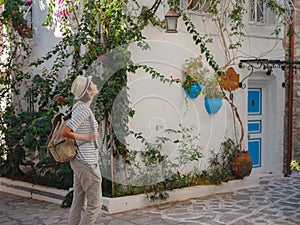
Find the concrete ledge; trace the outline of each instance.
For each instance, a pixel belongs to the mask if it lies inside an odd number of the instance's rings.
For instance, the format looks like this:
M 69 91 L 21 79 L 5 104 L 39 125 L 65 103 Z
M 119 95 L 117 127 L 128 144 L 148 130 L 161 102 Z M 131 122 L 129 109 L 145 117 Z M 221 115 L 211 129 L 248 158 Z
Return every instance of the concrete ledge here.
M 258 187 L 260 178 L 255 176 L 250 176 L 240 180 L 234 180 L 218 185 L 203 185 L 171 190 L 173 191 L 168 191 L 169 197 L 166 201 L 161 200 L 153 202 L 146 198 L 146 194 L 142 194 L 131 196 L 119 197 L 113 198 L 103 197 L 102 211 L 106 214 L 112 214 L 126 211 L 133 210 L 175 202 L 217 194 L 231 192 L 247 188 Z M 42 185 L 36 185 L 20 181 L 16 181 L 0 177 L 0 191 L 9 193 L 21 196 L 58 204 L 61 204 L 62 200 L 67 194 L 69 190 L 62 190 L 50 187 L 40 186 Z
M 61 203 L 63 199 L 67 194 L 68 190 L 57 189 L 55 188 L 45 186 L 37 185 L 21 181 L 7 179 L 7 178 L 0 177 L 0 191 L 9 193 L 21 196 L 35 199 L 49 202 L 57 204 L 61 204 Z
M 182 201 L 194 198 L 202 197 L 216 194 L 232 192 L 243 189 L 255 187 L 259 187 L 259 178 L 250 176 L 240 180 L 234 180 L 224 183 L 220 185 L 202 185 L 193 187 L 189 187 L 180 189 L 175 189 L 171 191 L 168 191 L 169 197 L 166 201 L 161 200 L 152 202 L 148 199 L 147 199 L 145 194 L 140 194 L 138 195 L 121 197 L 111 198 L 103 197 L 103 203 L 102 210 L 108 214 L 112 214 L 126 211 L 139 209 L 147 207 L 160 205 L 168 203 Z

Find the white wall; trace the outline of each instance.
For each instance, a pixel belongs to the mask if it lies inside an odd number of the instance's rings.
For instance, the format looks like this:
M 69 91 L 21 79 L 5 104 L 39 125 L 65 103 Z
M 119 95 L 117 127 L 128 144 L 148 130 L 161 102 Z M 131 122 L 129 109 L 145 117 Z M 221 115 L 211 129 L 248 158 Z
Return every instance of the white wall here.
M 32 61 L 40 58 L 46 55 L 46 53 L 52 50 L 55 46 L 61 39 L 61 34 L 59 28 L 59 24 L 57 20 L 53 16 L 53 23 L 49 26 L 44 26 L 46 20 L 47 8 L 49 4 L 50 0 L 34 0 L 33 9 L 33 28 L 34 34 L 32 42 L 33 42 L 33 53 L 31 57 Z M 46 63 L 38 67 L 34 72 L 41 73 L 44 68 L 50 69 L 54 61 L 53 57 Z M 62 78 L 63 76 L 63 70 L 62 72 Z
M 204 155 L 207 157 L 210 150 L 219 150 L 220 142 L 224 141 L 224 136 L 231 136 L 232 130 L 228 123 L 232 124 L 232 116 L 229 105 L 223 99 L 223 106 L 217 115 L 209 115 L 206 111 L 204 105 L 204 96 L 200 95 L 197 99 L 192 99 L 188 98 L 180 83 L 170 85 L 166 83 L 164 85 L 159 79 L 152 79 L 150 75 L 141 70 L 136 74 L 130 75 L 128 81 L 130 101 L 132 106 L 136 112 L 134 118 L 130 120 L 129 126 L 136 132 L 142 132 L 146 138 L 152 140 L 157 135 L 159 135 L 155 129 L 155 125 L 163 125 L 167 128 L 178 129 L 178 125 L 181 124 L 186 127 L 195 126 L 195 133 L 200 133 L 201 145 L 203 147 Z M 166 34 L 160 31 L 156 31 L 159 37 L 155 40 L 148 40 L 152 50 L 142 52 L 135 48 L 133 49 L 134 55 L 133 60 L 137 63 L 146 64 L 156 69 L 168 78 L 171 76 L 176 79 L 184 80 L 184 75 L 182 69 L 185 60 L 198 55 L 194 45 L 190 42 L 188 34 Z M 127 139 L 133 149 L 137 150 L 140 146 L 132 139 Z M 170 156 L 177 153 L 175 148 L 170 151 L 167 151 Z M 147 28 L 148 33 L 154 33 L 157 28 Z M 206 167 L 208 163 L 203 163 L 202 167 Z
M 215 115 L 209 115 L 205 110 L 203 102 L 204 98 L 202 94 L 196 99 L 188 99 L 180 84 L 169 85 L 160 83 L 160 81 L 151 79 L 151 75 L 147 74 L 142 71 L 135 75 L 130 75 L 128 81 L 130 98 L 133 107 L 136 111 L 135 117 L 129 121 L 130 128 L 137 132 L 142 132 L 146 137 L 153 138 L 155 131 L 154 127 L 158 124 L 167 126 L 169 128 L 176 128 L 180 122 L 187 126 L 192 124 L 196 126 L 196 131 L 201 133 L 201 141 L 200 145 L 203 146 L 204 158 L 203 162 L 200 167 L 204 169 L 208 164 L 206 160 L 210 157 L 209 151 L 213 149 L 217 152 L 220 145 L 226 137 L 230 137 L 234 139 L 234 129 L 231 109 L 224 99 L 223 106 L 219 112 Z M 152 49 L 143 53 L 136 49 L 133 52 L 133 60 L 138 63 L 143 63 L 153 67 L 166 76 L 172 75 L 175 78 L 184 79 L 182 68 L 185 60 L 191 57 L 195 57 L 199 55 L 199 48 L 194 45 L 192 39 L 191 35 L 186 32 L 186 27 L 180 19 L 178 25 L 178 33 L 165 33 L 164 30 L 148 26 L 144 32 Z M 243 47 L 236 53 L 235 68 L 240 75 L 240 80 L 247 76 L 249 72 L 247 69 L 239 69 L 237 65 L 240 59 L 258 58 L 277 59 L 284 59 L 284 52 L 282 44 L 282 34 L 275 38 L 270 35 L 274 27 L 256 26 L 250 25 L 246 22 L 246 32 L 249 31 L 244 38 Z M 267 155 L 273 154 L 276 156 L 269 159 L 266 155 L 265 168 L 261 172 L 280 171 L 282 163 L 282 147 L 283 127 L 281 122 L 276 125 L 267 127 L 276 136 L 276 142 L 272 141 L 273 145 L 267 147 Z M 215 38 L 215 42 L 210 44 L 211 50 L 216 60 L 221 66 L 226 63 L 223 51 L 218 41 L 216 31 L 209 17 L 204 21 L 198 16 L 193 15 L 192 18 L 200 33 L 207 33 Z M 284 92 L 282 91 L 281 84 L 283 75 L 279 73 L 279 76 L 273 76 L 274 82 L 269 94 L 279 106 L 269 109 L 268 116 L 277 121 L 283 121 Z M 243 143 L 243 148 L 247 150 L 247 88 L 245 89 L 238 89 L 233 92 L 234 100 L 243 121 L 245 133 Z M 133 139 L 127 139 L 133 149 L 137 149 L 141 147 Z M 268 141 L 273 138 L 273 135 L 268 135 Z M 237 129 L 239 133 L 239 125 L 236 120 Z M 172 149 L 171 154 L 175 154 L 176 150 Z

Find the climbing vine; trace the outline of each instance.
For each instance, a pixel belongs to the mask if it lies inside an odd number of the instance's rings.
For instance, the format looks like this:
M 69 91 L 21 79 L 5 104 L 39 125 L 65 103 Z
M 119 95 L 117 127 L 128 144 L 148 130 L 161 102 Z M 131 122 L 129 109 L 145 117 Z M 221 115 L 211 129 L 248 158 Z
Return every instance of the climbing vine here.
M 242 46 L 245 34 L 244 30 L 245 26 L 243 20 L 246 15 L 248 3 L 244 0 L 227 1 L 213 0 L 198 0 L 198 4 L 204 4 L 208 5 L 206 12 L 215 24 L 218 31 L 219 40 L 226 58 L 224 65 L 219 65 L 210 49 L 208 45 L 216 41 L 212 37 L 207 34 L 202 34 L 198 32 L 187 10 L 181 7 L 180 1 L 173 1 L 169 0 L 168 2 L 171 7 L 173 7 L 182 19 L 186 27 L 186 29 L 191 35 L 195 45 L 199 46 L 200 53 L 204 55 L 206 60 L 216 74 L 223 75 L 225 69 L 234 63 L 236 52 Z M 281 4 L 274 0 L 263 0 L 263 3 L 276 15 L 277 19 L 280 23 L 279 25 L 284 25 L 285 21 L 281 19 L 286 13 L 286 9 Z M 279 34 L 281 26 L 278 26 L 273 33 L 275 35 Z
M 103 131 L 103 148 L 108 150 L 111 154 L 111 160 L 115 157 L 125 157 L 127 151 L 124 139 L 128 133 L 127 121 L 129 116 L 135 114 L 128 106 L 128 99 L 126 94 L 116 109 L 113 110 L 117 97 L 126 85 L 128 72 L 135 73 L 137 69 L 142 69 L 153 77 L 168 83 L 179 82 L 179 80 L 167 78 L 146 65 L 135 65 L 131 60 L 131 55 L 127 48 L 132 43 L 137 43 L 143 50 L 148 48 L 142 33 L 143 28 L 150 23 L 161 26 L 162 25 L 152 12 L 153 8 L 143 7 L 139 14 L 135 11 L 131 16 L 127 1 L 112 0 L 100 1 L 78 1 L 62 0 L 56 1 L 50 0 L 46 20 L 43 25 L 47 27 L 59 26 L 62 38 L 52 49 L 43 56 L 34 61 L 28 63 L 36 74 L 28 73 L 25 77 L 23 67 L 14 63 L 18 60 L 18 54 L 10 55 L 11 63 L 6 65 L 7 75 L 0 83 L 8 86 L 0 89 L 3 95 L 18 94 L 18 89 L 22 82 L 28 83 L 24 96 L 29 97 L 24 105 L 29 105 L 31 109 L 5 108 L 2 112 L 3 116 L 1 120 L 1 132 L 7 140 L 1 144 L 1 165 L 3 173 L 12 175 L 16 173 L 10 170 L 12 163 L 18 171 L 19 176 L 25 175 L 19 168 L 22 164 L 27 167 L 26 159 L 28 154 L 35 155 L 32 159 L 37 160 L 38 164 L 31 162 L 35 175 L 46 177 L 50 183 L 55 183 L 71 172 L 67 164 L 57 165 L 47 153 L 46 142 L 47 135 L 51 125 L 51 119 L 58 110 L 65 105 L 71 105 L 73 98 L 69 91 L 72 81 L 77 75 L 93 73 L 97 66 L 102 66 L 101 76 L 95 78 L 101 87 L 95 106 L 96 118 L 102 123 Z M 24 3 L 22 0 L 6 1 L 2 19 L 7 23 L 7 30 L 19 38 L 7 37 L 13 47 L 7 48 L 11 52 L 22 52 L 13 48 L 20 47 L 24 53 L 27 36 L 21 36 L 14 27 L 10 29 L 9 25 L 15 18 L 15 14 Z M 31 116 L 26 119 L 20 120 L 22 114 L 27 115 L 28 109 Z M 30 58 L 30 45 L 24 55 Z M 46 67 L 46 63 L 50 60 L 54 60 L 50 67 Z M 33 136 L 30 140 L 26 136 L 27 132 Z M 71 182 L 66 182 L 64 188 L 68 188 Z M 10 69 L 10 64 L 16 66 L 15 70 Z M 20 44 L 11 40 L 22 40 Z M 12 79 L 18 81 L 20 85 L 15 84 Z M 16 141 L 9 144 L 9 138 Z M 31 142 L 30 146 L 25 145 L 27 141 Z M 132 3 L 137 5 L 136 10 L 141 7 L 136 3 Z M 3 102 L 15 102 L 11 99 Z M 14 154 L 21 150 L 23 154 Z M 21 12 L 18 18 L 23 18 Z M 16 7 L 11 10 L 10 5 Z M 115 127 L 120 128 L 116 132 Z M 62 172 L 59 176 L 58 170 Z

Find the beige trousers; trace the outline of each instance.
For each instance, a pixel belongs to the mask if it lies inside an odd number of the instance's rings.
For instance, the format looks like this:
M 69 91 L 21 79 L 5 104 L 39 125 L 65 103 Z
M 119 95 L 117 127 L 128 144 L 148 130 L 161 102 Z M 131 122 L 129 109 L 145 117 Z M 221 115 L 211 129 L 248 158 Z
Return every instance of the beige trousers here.
M 70 211 L 68 224 L 71 225 L 94 225 L 94 224 L 101 209 L 102 203 L 102 193 L 101 184 L 102 180 L 99 165 L 91 165 L 83 164 L 76 159 L 72 159 L 70 162 L 74 175 L 74 179 L 73 184 L 74 192 L 72 205 Z

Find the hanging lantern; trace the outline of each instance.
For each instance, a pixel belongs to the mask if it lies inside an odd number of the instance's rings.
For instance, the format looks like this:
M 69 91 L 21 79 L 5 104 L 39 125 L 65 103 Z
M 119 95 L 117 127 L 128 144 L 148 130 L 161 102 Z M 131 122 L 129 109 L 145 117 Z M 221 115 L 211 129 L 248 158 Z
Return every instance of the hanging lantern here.
M 178 17 L 179 17 L 178 15 L 173 8 L 169 8 L 171 9 L 166 13 L 165 17 L 166 25 L 166 32 L 169 33 L 177 33 L 177 25 Z

